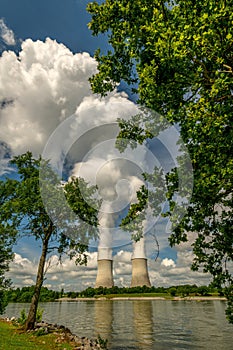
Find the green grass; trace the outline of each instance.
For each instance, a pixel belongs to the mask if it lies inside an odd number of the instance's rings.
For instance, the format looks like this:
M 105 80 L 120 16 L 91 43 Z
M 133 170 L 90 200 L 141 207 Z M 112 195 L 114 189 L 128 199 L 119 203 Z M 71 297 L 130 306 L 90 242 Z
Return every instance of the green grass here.
M 72 350 L 72 346 L 67 343 L 57 344 L 55 342 L 57 336 L 53 334 L 44 335 L 40 336 L 36 336 L 29 333 L 24 333 L 10 323 L 0 320 L 0 350 L 27 350 L 31 349 L 38 350 L 64 350 L 62 349 Z
M 122 294 L 107 294 L 95 295 L 94 298 L 97 298 L 95 299 L 102 298 L 110 299 L 115 298 L 130 298 L 135 297 L 139 299 L 143 297 L 143 298 L 150 297 L 161 297 L 168 300 L 172 300 L 174 297 L 169 293 L 126 293 Z M 189 293 L 188 295 L 184 295 L 180 293 L 178 293 L 174 296 L 182 298 L 186 296 L 187 297 L 202 297 L 202 295 L 194 293 Z M 219 295 L 216 291 L 216 293 L 210 293 L 206 296 L 205 294 L 204 296 L 205 298 L 212 297 L 219 297 Z M 78 298 L 82 299 L 82 297 L 77 298 L 80 299 Z M 91 298 L 93 298 L 94 297 L 88 297 Z M 89 298 L 87 297 L 85 297 L 85 298 Z
M 139 298 L 144 297 L 162 297 L 168 299 L 172 297 L 169 294 L 165 293 L 126 293 L 124 294 L 111 294 L 101 295 L 97 295 L 96 298 L 106 297 L 107 298 L 128 298 L 135 297 Z

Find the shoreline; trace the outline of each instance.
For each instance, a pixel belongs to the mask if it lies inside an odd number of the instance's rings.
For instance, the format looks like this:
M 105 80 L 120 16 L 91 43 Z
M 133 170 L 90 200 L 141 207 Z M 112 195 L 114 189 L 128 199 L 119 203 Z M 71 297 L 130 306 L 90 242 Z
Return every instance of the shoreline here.
M 15 328 L 14 332 L 19 336 L 23 333 L 28 336 L 31 341 L 33 342 L 33 338 L 30 338 L 31 337 L 35 336 L 37 339 L 39 336 L 44 338 L 43 344 L 46 344 L 46 336 L 53 335 L 54 337 L 54 343 L 60 345 L 64 350 L 66 349 L 65 344 L 68 343 L 73 349 L 82 350 L 99 350 L 106 348 L 101 346 L 101 341 L 107 341 L 101 338 L 88 338 L 85 336 L 80 336 L 74 333 L 68 328 L 64 326 L 46 322 L 44 321 L 36 322 L 33 330 L 23 331 L 22 325 L 18 323 L 17 325 L 12 322 L 17 322 L 15 316 L 10 319 L 6 317 L 4 318 L 0 317 L 0 323 L 7 323 Z M 35 345 L 39 345 L 36 342 Z
M 175 301 L 181 301 L 185 300 L 192 301 L 209 301 L 207 300 L 213 301 L 217 300 L 224 301 L 228 300 L 224 297 L 206 296 L 191 296 L 181 297 L 179 296 L 171 298 L 159 297 L 149 297 L 151 296 L 145 297 L 146 296 L 140 297 L 106 297 L 102 296 L 104 297 L 94 297 L 86 298 L 88 297 L 78 298 L 69 298 L 67 297 L 56 299 L 56 301 L 61 302 L 69 302 L 90 301 L 96 301 L 101 300 L 99 301 L 108 300 L 114 301 L 125 300 L 154 300 Z

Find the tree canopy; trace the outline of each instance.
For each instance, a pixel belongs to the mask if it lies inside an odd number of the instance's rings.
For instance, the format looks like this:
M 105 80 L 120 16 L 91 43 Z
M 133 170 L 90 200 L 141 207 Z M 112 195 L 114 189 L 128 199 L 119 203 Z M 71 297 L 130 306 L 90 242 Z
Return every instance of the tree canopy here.
M 14 231 L 10 229 L 9 225 L 5 225 L 1 224 L 0 229 L 0 313 L 1 315 L 4 311 L 7 304 L 7 300 L 5 298 L 5 291 L 10 285 L 10 281 L 7 277 L 6 279 L 5 273 L 9 270 L 9 264 L 13 259 L 14 255 L 12 251 L 12 247 L 15 239 L 15 233 Z M 0 187 L 0 191 L 1 193 L 1 189 Z
M 188 150 L 192 163 L 194 175 L 193 195 L 186 214 L 181 222 L 175 226 L 170 238 L 171 245 L 189 239 L 189 233 L 197 233 L 193 246 L 194 256 L 193 269 L 201 267 L 212 274 L 215 285 L 219 287 L 226 287 L 225 292 L 229 301 L 227 313 L 228 319 L 233 323 L 233 279 L 232 275 L 233 249 L 232 189 L 233 167 L 233 115 L 232 111 L 233 73 L 233 5 L 231 1 L 172 1 L 164 2 L 153 0 L 144 0 L 124 1 L 107 0 L 100 4 L 94 2 L 87 5 L 92 18 L 89 27 L 95 35 L 106 32 L 113 49 L 103 56 L 100 51 L 96 52 L 99 73 L 91 79 L 93 92 L 104 94 L 123 80 L 130 84 L 137 82 L 138 86 L 139 103 L 148 107 L 163 115 L 168 121 L 179 125 L 182 139 Z M 127 124 L 121 121 L 121 136 L 141 141 L 149 137 L 150 132 L 145 124 L 138 134 L 133 133 L 132 123 Z M 172 202 L 172 195 L 176 190 L 176 179 L 173 173 L 169 180 L 168 197 Z
M 41 253 L 34 291 L 26 325 L 26 329 L 33 329 L 36 318 L 36 312 L 40 295 L 41 288 L 43 283 L 46 270 L 46 260 L 51 252 L 57 253 L 61 257 L 66 252 L 71 258 L 75 258 L 77 263 L 86 263 L 86 258 L 85 251 L 87 250 L 88 238 L 97 236 L 97 226 L 98 220 L 97 216 L 98 210 L 95 205 L 91 206 L 90 203 L 94 203 L 95 186 L 88 186 L 84 179 L 73 178 L 64 185 L 66 186 L 60 186 L 59 178 L 52 170 L 48 162 L 40 158 L 35 159 L 29 151 L 22 155 L 14 157 L 11 162 L 17 172 L 18 179 L 9 178 L 5 181 L 0 181 L 1 195 L 0 217 L 3 227 L 9 227 L 9 230 L 14 230 L 18 240 L 21 236 L 33 236 L 36 240 L 40 241 L 41 247 Z M 66 198 L 68 205 L 64 204 L 63 196 Z M 46 204 L 53 212 L 47 212 Z M 73 213 L 78 215 L 78 219 L 73 217 Z

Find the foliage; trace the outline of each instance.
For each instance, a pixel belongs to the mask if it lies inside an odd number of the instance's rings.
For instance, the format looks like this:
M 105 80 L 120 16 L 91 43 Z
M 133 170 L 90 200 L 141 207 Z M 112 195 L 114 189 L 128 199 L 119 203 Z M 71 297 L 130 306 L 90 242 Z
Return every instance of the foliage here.
M 0 320 L 0 326 L 1 342 L 0 349 L 14 350 L 18 349 L 29 350 L 33 349 L 38 350 L 57 350 L 61 349 L 61 344 L 63 349 L 70 350 L 74 348 L 71 344 L 69 344 L 63 340 L 57 343 L 58 335 L 52 334 L 47 334 L 39 338 L 35 336 L 34 332 L 22 332 L 22 330 L 19 330 L 14 326 L 11 323 Z
M 89 287 L 83 291 L 76 293 L 74 297 L 92 297 L 100 295 L 116 295 L 139 294 L 137 295 L 144 294 L 169 294 L 172 296 L 178 295 L 181 296 L 196 295 L 207 296 L 214 293 L 219 293 L 212 285 L 208 286 L 186 285 L 177 285 L 179 286 L 163 287 L 154 287 L 156 286 L 149 287 L 145 286 L 131 287 L 122 287 L 114 286 L 110 288 L 102 287 L 95 288 Z M 69 293 L 66 294 L 69 296 Z
M 15 236 L 15 232 L 8 226 L 10 225 L 4 225 L 4 223 L 0 223 L 0 314 L 4 313 L 5 308 L 7 304 L 7 299 L 5 296 L 5 292 L 10 286 L 10 281 L 9 279 L 5 277 L 5 272 L 9 271 L 9 264 L 13 259 L 14 255 L 12 251 L 12 246 L 14 242 Z M 2 189 L 0 185 L 0 204 L 1 202 L 1 193 Z
M 64 188 L 61 186 L 57 175 L 53 172 L 48 163 L 40 158 L 34 159 L 31 153 L 29 152 L 12 159 L 11 164 L 18 173 L 19 179 L 13 179 L 9 178 L 0 182 L 1 196 L 0 218 L 3 226 L 7 227 L 17 233 L 18 238 L 26 235 L 31 236 L 40 241 L 42 246 L 41 256 L 38 266 L 37 278 L 26 325 L 26 329 L 30 329 L 34 327 L 41 288 L 44 280 L 46 259 L 52 251 L 57 252 L 61 259 L 64 253 L 75 259 L 76 263 L 86 263 L 86 258 L 85 251 L 87 247 L 88 239 L 97 234 L 97 214 L 98 210 L 95 206 L 91 206 L 86 203 L 93 203 L 96 187 L 87 185 L 83 179 L 72 179 L 66 184 Z M 45 205 L 51 209 L 50 213 L 47 213 Z M 78 214 L 81 220 L 77 220 L 75 214 Z M 43 199 L 41 193 L 47 194 Z M 43 176 L 41 180 L 40 176 L 43 170 Z
M 109 349 L 107 347 L 108 339 L 103 339 L 98 333 L 97 342 L 96 340 L 97 344 L 99 344 L 101 349 L 107 349 L 105 350 Z
M 26 309 L 22 309 L 20 313 L 20 317 L 18 317 L 16 322 L 15 323 L 21 326 L 24 326 L 26 324 L 27 318 L 27 314 L 25 310 Z M 42 320 L 42 318 L 44 310 L 38 307 L 36 313 L 36 322 L 41 322 Z
M 7 300 L 5 296 L 5 291 L 1 290 L 0 291 L 0 314 L 3 314 L 7 305 Z
M 36 331 L 35 332 L 34 334 L 39 337 L 40 336 L 47 334 L 46 329 L 42 327 L 40 328 Z
M 41 322 L 42 320 L 43 315 L 44 311 L 43 309 L 39 308 L 37 308 L 36 318 L 36 322 Z
M 22 309 L 20 313 L 20 317 L 17 319 L 17 323 L 22 326 L 24 326 L 26 322 L 27 318 L 27 314 L 25 310 L 26 309 Z
M 201 286 L 203 287 L 199 287 L 198 292 L 200 295 L 204 296 L 208 296 L 209 294 L 209 288 L 206 286 Z
M 107 0 L 100 4 L 93 2 L 88 5 L 88 10 L 92 16 L 89 26 L 94 35 L 106 32 L 113 50 L 102 56 L 99 50 L 96 54 L 99 73 L 90 80 L 94 91 L 103 95 L 123 79 L 130 84 L 138 81 L 139 102 L 163 115 L 170 122 L 179 124 L 182 138 L 188 149 L 194 172 L 193 196 L 186 214 L 181 223 L 175 222 L 170 240 L 172 245 L 196 236 L 193 246 L 194 257 L 193 269 L 203 268 L 204 271 L 212 274 L 215 285 L 218 289 L 223 288 L 229 301 L 227 312 L 228 319 L 232 322 L 233 277 L 232 272 L 233 250 L 232 188 L 233 168 L 233 130 L 232 125 L 233 57 L 232 53 L 233 37 L 233 8 L 232 1 L 219 1 L 213 0 L 208 2 L 188 0 L 162 2 L 154 0 L 117 1 Z M 132 126 L 122 122 L 124 135 L 140 142 L 148 137 L 146 125 L 136 135 Z M 176 180 L 174 184 L 174 172 L 167 177 L 169 183 L 167 196 L 170 201 L 170 210 L 167 214 L 172 218 L 172 199 L 176 191 Z
M 176 296 L 177 290 L 176 292 L 176 288 L 172 287 L 174 288 L 170 288 L 169 290 L 169 294 L 170 293 L 172 297 Z

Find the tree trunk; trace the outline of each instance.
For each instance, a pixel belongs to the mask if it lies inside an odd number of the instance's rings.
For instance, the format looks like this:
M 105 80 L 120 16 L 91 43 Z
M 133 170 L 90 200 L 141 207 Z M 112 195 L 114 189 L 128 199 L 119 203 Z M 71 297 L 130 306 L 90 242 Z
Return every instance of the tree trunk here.
M 25 326 L 25 330 L 29 330 L 34 329 L 35 324 L 36 320 L 36 316 L 38 305 L 40 294 L 41 288 L 43 284 L 44 276 L 44 270 L 46 259 L 48 249 L 48 245 L 51 234 L 46 234 L 44 240 L 43 239 L 42 251 L 38 267 L 36 282 L 34 293 L 31 302 L 30 308 Z

